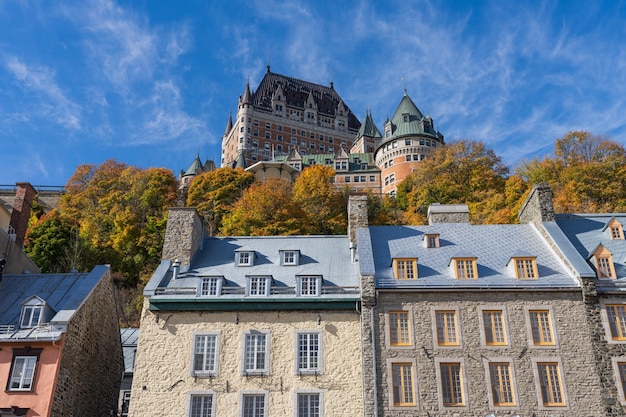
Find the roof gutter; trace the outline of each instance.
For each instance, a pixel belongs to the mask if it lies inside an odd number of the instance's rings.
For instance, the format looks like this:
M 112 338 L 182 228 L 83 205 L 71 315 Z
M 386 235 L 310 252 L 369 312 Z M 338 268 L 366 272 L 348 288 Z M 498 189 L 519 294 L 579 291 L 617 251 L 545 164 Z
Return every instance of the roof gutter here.
M 324 300 L 281 299 L 279 300 L 270 298 L 266 299 L 257 299 L 251 300 L 247 299 L 227 300 L 217 298 L 215 299 L 188 299 L 184 300 L 178 299 L 151 297 L 149 311 L 244 311 L 277 310 L 354 310 L 355 306 L 355 302 L 360 304 L 360 297 Z

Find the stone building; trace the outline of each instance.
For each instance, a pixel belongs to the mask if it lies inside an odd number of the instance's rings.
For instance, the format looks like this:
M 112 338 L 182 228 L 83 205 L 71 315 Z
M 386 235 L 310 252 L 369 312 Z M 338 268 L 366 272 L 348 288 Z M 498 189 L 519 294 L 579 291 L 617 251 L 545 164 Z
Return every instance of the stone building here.
M 527 205 L 530 209 L 525 211 L 529 214 L 522 219 L 539 225 L 560 255 L 582 283 L 582 292 L 586 313 L 578 319 L 590 327 L 590 331 L 595 369 L 600 378 L 601 396 L 603 403 L 596 415 L 611 416 L 626 416 L 626 240 L 624 240 L 624 226 L 626 222 L 626 213 L 602 214 L 555 214 L 552 205 L 550 189 L 545 185 L 540 185 L 534 189 Z
M 448 211 L 442 204 L 429 212 L 430 224 L 425 226 L 400 226 L 356 227 L 362 295 L 364 402 L 365 416 L 578 416 L 605 415 L 601 381 L 595 369 L 595 344 L 591 341 L 592 330 L 584 319 L 588 308 L 579 278 L 552 247 L 553 243 L 541 230 L 542 225 L 533 223 L 514 225 L 472 225 L 467 222 L 467 210 L 457 206 Z M 352 218 L 364 218 L 352 207 Z
M 248 417 L 271 416 L 362 416 L 362 390 L 358 269 L 347 236 L 231 237 L 205 237 L 199 217 L 192 208 L 170 209 L 162 262 L 146 286 L 129 415 L 133 417 L 150 416 L 229 416 Z
M 0 392 L 0 416 L 50 417 L 93 416 L 109 417 L 116 414 L 120 380 L 123 370 L 119 328 L 115 311 L 111 274 L 109 266 L 97 266 L 90 273 L 44 274 L 3 274 L 0 280 L 0 377 L 6 388 Z

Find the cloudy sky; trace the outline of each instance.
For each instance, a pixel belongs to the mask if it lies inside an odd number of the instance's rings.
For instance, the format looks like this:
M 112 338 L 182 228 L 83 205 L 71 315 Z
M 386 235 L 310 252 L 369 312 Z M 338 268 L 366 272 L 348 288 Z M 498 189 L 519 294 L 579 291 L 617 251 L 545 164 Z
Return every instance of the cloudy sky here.
M 621 1 L 464 1 L 230 0 L 226 1 L 0 0 L 0 143 L 4 154 L 0 163 L 0 185 L 29 180 L 33 185 L 64 185 L 79 164 L 99 164 L 108 159 L 142 167 L 167 167 L 177 173 L 188 166 L 198 152 L 202 158 L 219 160 L 221 139 L 230 110 L 234 111 L 248 79 L 253 90 L 262 79 L 269 56 L 271 71 L 325 85 L 330 82 L 361 121 L 369 108 L 380 130 L 386 117 L 393 114 L 405 88 L 423 113 L 430 114 L 447 141 L 468 138 L 484 141 L 512 168 L 522 159 L 551 153 L 555 139 L 572 130 L 586 130 L 626 144 L 626 3 Z

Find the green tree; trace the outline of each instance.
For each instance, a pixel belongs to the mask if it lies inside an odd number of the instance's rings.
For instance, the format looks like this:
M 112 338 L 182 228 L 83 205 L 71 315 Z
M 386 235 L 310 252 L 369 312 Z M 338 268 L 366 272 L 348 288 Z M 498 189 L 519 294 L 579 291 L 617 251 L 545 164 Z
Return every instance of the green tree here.
M 189 188 L 187 197 L 186 206 L 195 207 L 198 212 L 203 218 L 211 236 L 221 228 L 223 217 L 230 212 L 233 204 L 242 196 L 243 192 L 255 182 L 255 175 L 241 169 L 221 168 L 211 172 L 202 173 L 194 179 Z

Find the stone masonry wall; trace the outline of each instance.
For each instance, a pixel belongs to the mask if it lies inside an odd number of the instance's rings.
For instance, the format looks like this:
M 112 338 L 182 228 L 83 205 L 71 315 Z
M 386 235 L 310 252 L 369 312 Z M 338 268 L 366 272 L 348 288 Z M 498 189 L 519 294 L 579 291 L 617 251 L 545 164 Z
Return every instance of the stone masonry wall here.
M 539 183 L 533 187 L 518 214 L 519 223 L 523 224 L 528 223 L 538 223 L 544 221 L 555 221 L 555 215 L 553 206 L 551 189 L 547 183 Z
M 51 417 L 109 417 L 116 414 L 120 382 L 124 368 L 119 329 L 115 306 L 110 268 L 72 318 L 68 325 L 66 341 L 62 354 L 52 408 Z
M 182 267 L 190 265 L 192 258 L 200 247 L 203 238 L 204 230 L 201 219 L 194 208 L 170 208 L 168 214 L 168 218 L 162 256 L 162 260 L 168 260 L 172 261 L 179 259 Z
M 190 392 L 207 391 L 215 394 L 215 415 L 236 417 L 241 415 L 239 409 L 242 391 L 268 391 L 268 416 L 294 416 L 296 390 L 321 390 L 324 417 L 359 417 L 362 413 L 361 337 L 358 311 L 319 311 L 321 323 L 317 324 L 318 311 L 180 312 L 152 312 L 147 310 L 148 300 L 143 310 L 130 405 L 130 417 L 186 417 Z M 251 330 L 269 331 L 270 373 L 265 376 L 246 376 L 241 373 L 244 332 Z M 190 374 L 194 334 L 203 332 L 219 332 L 218 375 L 213 377 L 195 377 Z M 322 373 L 318 375 L 298 375 L 295 368 L 296 334 L 298 330 L 322 331 Z
M 606 409 L 601 398 L 600 383 L 594 363 L 594 348 L 586 325 L 581 325 L 585 320 L 585 306 L 578 291 L 549 292 L 412 292 L 381 292 L 375 321 L 378 405 L 380 416 L 483 416 L 493 413 L 497 416 L 517 414 L 523 416 L 549 417 L 605 416 Z M 466 407 L 442 407 L 438 390 L 437 361 L 447 359 L 462 361 Z M 391 390 L 388 364 L 394 360 L 400 362 L 414 361 L 415 367 L 417 407 L 400 408 L 390 406 Z M 567 407 L 543 407 L 533 360 L 559 361 Z M 490 407 L 487 362 L 510 361 L 513 371 L 513 388 L 517 404 L 512 407 Z M 553 327 L 557 341 L 556 346 L 538 347 L 531 343 L 527 308 L 540 308 L 551 309 Z M 461 342 L 459 347 L 438 347 L 434 336 L 436 328 L 433 323 L 434 310 L 446 310 L 457 309 Z M 385 319 L 386 311 L 410 310 L 412 347 L 388 347 L 384 335 L 389 331 Z M 481 330 L 481 309 L 504 309 L 508 346 L 486 346 Z
M 356 244 L 356 232 L 357 228 L 364 228 L 368 227 L 368 217 L 367 196 L 363 195 L 358 195 L 354 196 L 350 196 L 348 206 L 348 233 L 349 241 Z

